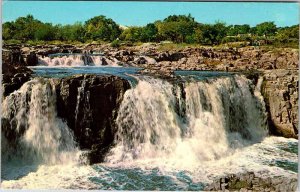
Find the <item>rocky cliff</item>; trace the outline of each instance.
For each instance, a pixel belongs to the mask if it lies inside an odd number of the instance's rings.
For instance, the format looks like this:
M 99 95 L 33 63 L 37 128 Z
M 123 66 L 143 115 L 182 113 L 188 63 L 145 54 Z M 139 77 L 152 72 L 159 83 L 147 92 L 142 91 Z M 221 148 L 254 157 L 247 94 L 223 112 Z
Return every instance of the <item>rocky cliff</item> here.
M 297 138 L 298 132 L 298 94 L 299 78 L 298 70 L 266 70 L 263 75 L 264 79 L 262 87 L 262 93 L 264 97 L 268 114 L 268 118 L 270 133 L 275 135 L 287 137 L 292 137 Z

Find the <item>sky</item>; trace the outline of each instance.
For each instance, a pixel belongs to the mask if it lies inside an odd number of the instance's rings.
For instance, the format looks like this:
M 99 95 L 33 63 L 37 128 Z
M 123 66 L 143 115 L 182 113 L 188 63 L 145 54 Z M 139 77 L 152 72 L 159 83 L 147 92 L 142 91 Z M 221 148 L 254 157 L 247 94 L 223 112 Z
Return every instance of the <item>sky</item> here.
M 254 26 L 259 23 L 267 21 L 274 21 L 277 26 L 281 27 L 299 24 L 299 3 L 278 3 L 224 2 L 136 2 L 125 2 L 75 1 L 42 1 L 38 2 L 34 1 L 2 1 L 2 9 L 3 13 L 2 18 L 2 22 L 12 21 L 21 16 L 25 16 L 31 14 L 35 18 L 44 22 L 50 22 L 54 24 L 72 24 L 78 21 L 83 22 L 95 16 L 102 15 L 112 19 L 120 25 L 131 26 L 142 26 L 154 21 L 163 19 L 170 15 L 177 14 L 191 14 L 199 23 L 214 23 L 217 21 L 221 21 L 227 24 L 247 24 Z

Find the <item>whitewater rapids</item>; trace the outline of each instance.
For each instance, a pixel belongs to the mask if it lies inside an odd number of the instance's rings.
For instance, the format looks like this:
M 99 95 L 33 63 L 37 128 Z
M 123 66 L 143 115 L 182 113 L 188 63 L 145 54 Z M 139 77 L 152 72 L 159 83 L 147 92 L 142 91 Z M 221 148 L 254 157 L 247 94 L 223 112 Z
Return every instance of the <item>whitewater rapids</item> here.
M 139 77 L 137 85 L 126 91 L 118 113 L 116 121 L 118 128 L 115 138 L 114 146 L 107 155 L 104 163 L 89 166 L 79 163 L 81 151 L 77 148 L 71 132 L 65 123 L 56 115 L 55 96 L 51 80 L 35 79 L 24 84 L 21 89 L 6 97 L 2 104 L 4 117 L 11 119 L 10 115 L 13 114 L 16 126 L 12 128 L 18 131 L 26 127 L 24 134 L 15 142 L 19 148 L 12 149 L 4 143 L 6 139 L 2 139 L 2 158 L 1 188 L 51 189 L 93 189 L 138 190 L 200 190 L 215 178 L 226 174 L 252 171 L 262 177 L 273 176 L 296 177 L 298 172 L 294 170 L 298 162 L 297 150 L 298 140 L 268 136 L 264 103 L 258 88 L 254 87 L 249 80 L 242 76 L 235 75 L 228 77 L 214 78 L 201 81 L 187 81 L 180 84 L 172 84 L 164 80 L 147 77 Z M 284 162 L 291 166 L 287 168 L 277 162 Z M 29 99 L 29 105 L 24 106 L 24 101 Z

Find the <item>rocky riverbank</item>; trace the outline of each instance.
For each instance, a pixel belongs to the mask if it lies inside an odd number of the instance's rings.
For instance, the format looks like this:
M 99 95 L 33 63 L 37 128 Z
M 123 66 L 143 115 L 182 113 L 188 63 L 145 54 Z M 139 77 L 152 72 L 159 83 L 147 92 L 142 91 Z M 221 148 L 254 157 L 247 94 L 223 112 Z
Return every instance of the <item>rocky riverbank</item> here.
M 89 44 L 73 46 L 75 45 L 45 45 L 41 46 L 11 45 L 4 45 L 4 51 L 13 50 L 20 53 L 24 59 L 26 65 L 36 65 L 38 61 L 36 57 L 44 57 L 50 54 L 61 53 L 102 53 L 105 59 L 112 60 L 118 65 L 133 66 L 138 66 L 152 69 L 177 70 L 220 70 L 239 71 L 255 69 L 261 69 L 265 70 L 276 69 L 298 69 L 298 59 L 299 55 L 297 49 L 285 48 L 279 48 L 259 47 L 250 46 L 238 48 L 237 47 L 233 48 L 199 47 L 186 47 L 175 50 L 174 49 L 166 50 L 162 49 L 162 45 L 145 43 L 139 46 L 131 46 L 116 48 L 114 48 L 106 44 Z

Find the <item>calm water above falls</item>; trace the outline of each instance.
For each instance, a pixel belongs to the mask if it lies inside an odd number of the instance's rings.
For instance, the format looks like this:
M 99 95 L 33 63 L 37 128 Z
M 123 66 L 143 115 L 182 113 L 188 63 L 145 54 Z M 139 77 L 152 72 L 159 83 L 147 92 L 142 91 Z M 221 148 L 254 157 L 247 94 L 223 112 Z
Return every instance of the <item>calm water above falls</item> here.
M 177 75 L 193 77 L 194 81 L 189 80 L 181 86 L 173 85 L 163 80 L 141 76 L 135 77 L 137 84 L 125 93 L 116 121 L 118 129 L 115 145 L 106 157 L 105 163 L 89 166 L 81 164 L 80 154 L 84 152 L 77 149 L 71 138 L 73 134 L 68 131 L 68 127 L 56 116 L 55 105 L 55 93 L 49 80 L 39 81 L 33 80 L 23 85 L 19 92 L 8 96 L 2 103 L 4 116 L 15 114 L 18 125 L 26 124 L 27 129 L 22 140 L 23 148 L 12 152 L 10 146 L 6 146 L 3 138 L 2 149 L 2 184 L 4 188 L 97 189 L 150 190 L 200 190 L 214 178 L 225 174 L 252 171 L 261 176 L 268 175 L 291 177 L 297 177 L 298 141 L 294 139 L 289 139 L 268 136 L 266 132 L 264 105 L 260 93 L 256 90 L 252 94 L 250 82 L 242 76 L 213 72 L 178 72 Z M 129 77 L 135 74 L 137 69 L 131 68 L 109 67 L 92 67 L 62 68 L 38 67 L 33 69 L 37 76 L 50 77 L 64 77 L 73 74 L 87 73 L 98 74 L 111 74 Z M 32 98 L 29 106 L 23 106 L 23 101 L 28 95 Z M 10 162 L 5 160 L 6 155 L 15 156 L 10 158 Z M 13 108 L 10 103 L 15 103 Z M 44 118 L 46 114 L 49 118 Z

